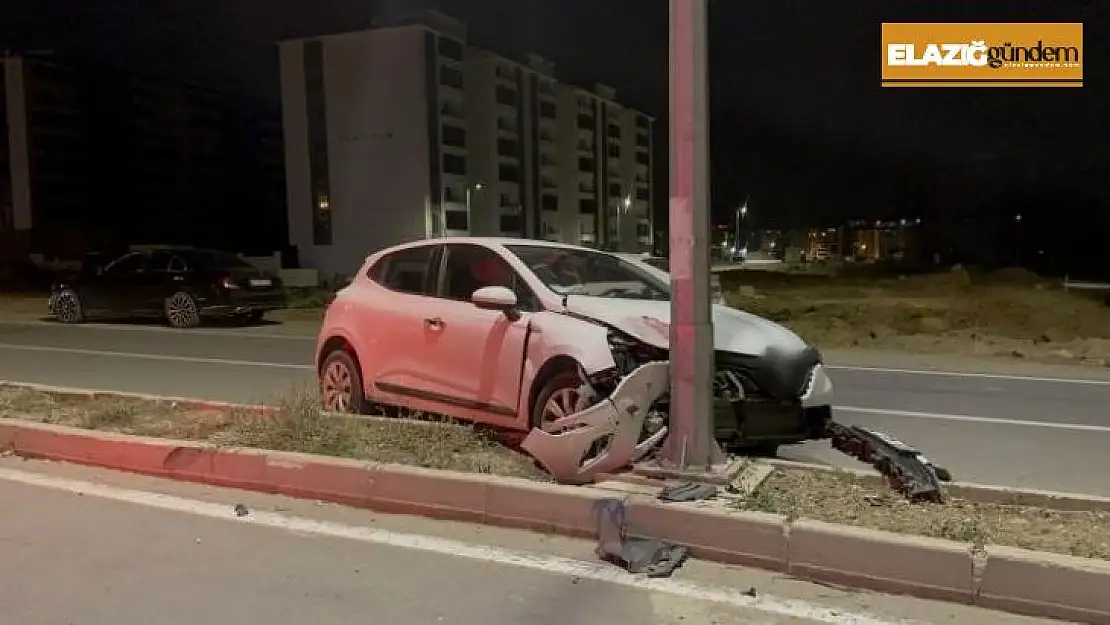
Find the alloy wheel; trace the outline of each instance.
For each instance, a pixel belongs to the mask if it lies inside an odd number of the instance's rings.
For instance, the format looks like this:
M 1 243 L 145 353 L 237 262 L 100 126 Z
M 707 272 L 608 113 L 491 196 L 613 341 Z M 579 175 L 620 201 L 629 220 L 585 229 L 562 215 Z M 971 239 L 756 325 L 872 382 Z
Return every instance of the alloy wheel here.
M 351 372 L 343 362 L 332 362 L 327 366 L 321 379 L 321 390 L 324 409 L 335 412 L 350 412 L 351 408 L 354 386 Z
M 180 292 L 173 295 L 169 300 L 166 307 L 167 316 L 172 326 L 182 328 L 194 327 L 199 324 L 199 312 L 195 300 L 187 293 Z
M 80 303 L 75 293 L 71 291 L 63 291 L 57 295 L 54 304 L 54 314 L 57 320 L 64 323 L 74 323 L 80 320 L 81 316 L 81 310 Z
M 548 399 L 544 406 L 541 428 L 546 432 L 553 433 L 566 428 L 557 425 L 558 421 L 568 416 L 581 411 L 587 407 L 583 398 L 575 388 L 562 388 L 553 393 Z

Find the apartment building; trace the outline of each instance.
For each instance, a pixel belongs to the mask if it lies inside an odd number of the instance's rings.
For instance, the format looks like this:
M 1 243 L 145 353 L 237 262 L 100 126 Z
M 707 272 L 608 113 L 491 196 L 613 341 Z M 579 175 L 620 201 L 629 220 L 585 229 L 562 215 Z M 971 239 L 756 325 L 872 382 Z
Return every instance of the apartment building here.
M 4 56 L 0 65 L 0 107 L 6 127 L 0 138 L 0 232 L 27 231 L 38 225 L 67 223 L 79 217 L 84 174 L 81 166 L 87 145 L 86 126 L 83 118 L 79 75 L 74 69 L 53 59 L 34 56 Z
M 613 90 L 604 86 L 587 89 L 557 81 L 552 64 L 534 54 L 522 62 L 467 45 L 465 24 L 433 12 L 367 30 L 280 42 L 280 55 L 290 243 L 297 246 L 302 264 L 329 273 L 350 273 L 369 252 L 403 241 L 444 235 L 518 236 L 632 251 L 649 250 L 652 243 L 651 200 L 652 117 L 618 104 Z

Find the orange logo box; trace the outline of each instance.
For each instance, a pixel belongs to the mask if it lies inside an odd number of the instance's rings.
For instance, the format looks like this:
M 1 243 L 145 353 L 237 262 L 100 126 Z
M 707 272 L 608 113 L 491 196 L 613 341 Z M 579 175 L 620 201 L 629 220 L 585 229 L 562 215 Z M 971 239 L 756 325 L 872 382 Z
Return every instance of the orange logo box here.
M 883 23 L 881 30 L 881 82 L 883 87 L 1081 87 L 1083 83 L 1083 25 L 1079 23 L 997 23 L 975 24 L 953 23 Z

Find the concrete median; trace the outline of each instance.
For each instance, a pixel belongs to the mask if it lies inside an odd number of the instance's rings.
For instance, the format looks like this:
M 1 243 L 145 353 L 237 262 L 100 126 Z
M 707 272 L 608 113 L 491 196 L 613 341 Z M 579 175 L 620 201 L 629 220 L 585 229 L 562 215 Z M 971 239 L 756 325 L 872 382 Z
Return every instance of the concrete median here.
M 587 538 L 598 534 L 594 508 L 600 499 L 623 499 L 629 534 L 649 536 L 688 546 L 696 557 L 786 572 L 799 578 L 894 593 L 973 604 L 1029 615 L 1071 619 L 1091 623 L 1110 623 L 1110 563 L 1002 547 L 974 549 L 965 544 L 807 521 L 791 521 L 775 515 L 736 511 L 723 502 L 665 504 L 645 495 L 566 486 L 481 474 L 469 474 L 263 450 L 222 448 L 200 443 L 129 436 L 11 420 L 0 420 L 0 449 L 22 456 L 85 464 L 143 474 L 334 502 L 386 512 L 498 525 Z

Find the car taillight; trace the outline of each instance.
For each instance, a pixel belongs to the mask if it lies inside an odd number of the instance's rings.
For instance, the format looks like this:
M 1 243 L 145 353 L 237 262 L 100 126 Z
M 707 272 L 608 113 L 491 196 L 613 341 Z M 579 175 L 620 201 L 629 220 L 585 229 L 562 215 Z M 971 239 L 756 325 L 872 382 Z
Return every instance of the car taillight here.
M 235 283 L 231 277 L 224 277 L 218 283 L 221 288 L 229 290 L 235 290 L 241 287 L 236 283 Z

